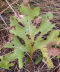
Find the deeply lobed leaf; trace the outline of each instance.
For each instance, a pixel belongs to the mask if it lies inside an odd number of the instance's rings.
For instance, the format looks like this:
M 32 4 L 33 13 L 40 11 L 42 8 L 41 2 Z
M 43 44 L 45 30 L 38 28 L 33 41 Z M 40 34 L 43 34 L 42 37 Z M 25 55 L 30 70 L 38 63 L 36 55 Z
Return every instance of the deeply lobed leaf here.
M 22 4 L 21 5 L 20 11 L 23 15 L 23 18 L 21 19 L 19 19 L 15 16 L 11 17 L 10 20 L 10 27 L 14 26 L 15 27 L 11 29 L 10 32 L 12 34 L 14 34 L 14 38 L 12 42 L 11 40 L 11 43 L 5 45 L 4 47 L 7 48 L 12 48 L 15 50 L 10 54 L 6 55 L 5 58 L 6 60 L 5 61 L 2 59 L 0 66 L 7 68 L 7 64 L 8 65 L 10 61 L 12 61 L 16 59 L 18 59 L 18 63 L 20 68 L 24 67 L 23 66 L 23 61 L 22 61 L 24 56 L 24 52 L 29 52 L 31 55 L 32 47 L 33 45 L 33 53 L 36 49 L 40 49 L 43 55 L 43 59 L 46 59 L 46 63 L 47 63 L 49 68 L 52 68 L 53 66 L 53 64 L 49 56 L 48 55 L 46 45 L 49 43 L 54 41 L 59 42 L 60 40 L 59 36 L 58 38 L 59 32 L 58 30 L 52 30 L 52 29 L 54 26 L 54 24 L 51 24 L 49 20 L 49 19 L 53 19 L 51 18 L 53 17 L 51 13 L 45 14 L 47 15 L 40 16 L 37 15 L 39 15 L 39 11 L 40 11 L 39 7 L 37 7 L 33 9 L 30 8 L 30 6 L 26 7 Z M 42 18 L 42 21 L 39 27 L 38 28 L 34 27 L 32 21 L 35 17 L 35 16 L 39 16 L 37 17 L 40 18 Z M 42 36 L 48 33 L 50 31 L 51 31 L 49 35 L 48 35 L 46 40 L 45 40 L 41 37 L 44 37 Z M 34 40 L 35 36 L 39 33 L 40 33 L 39 36 L 36 37 L 36 40 Z M 6 64 L 2 66 L 2 63 Z M 11 66 L 10 64 L 8 67 Z M 25 44 L 22 44 L 23 42 Z M 22 43 L 21 42 L 22 40 Z

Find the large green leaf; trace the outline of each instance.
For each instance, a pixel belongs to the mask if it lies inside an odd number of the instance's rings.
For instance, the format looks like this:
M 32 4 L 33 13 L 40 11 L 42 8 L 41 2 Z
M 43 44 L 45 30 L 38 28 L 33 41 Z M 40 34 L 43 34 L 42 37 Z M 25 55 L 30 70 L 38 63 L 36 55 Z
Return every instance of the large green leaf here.
M 23 64 L 23 60 L 22 62 L 24 55 L 25 50 L 27 53 L 27 50 L 19 41 L 17 37 L 14 37 L 14 40 L 10 43 L 5 45 L 4 47 L 13 48 L 15 50 L 10 54 L 6 55 L 5 57 L 8 61 L 12 61 L 16 59 L 18 59 L 20 69 L 21 67 L 22 69 Z
M 12 29 L 10 31 L 11 34 L 14 34 L 14 38 L 12 42 L 11 40 L 11 43 L 5 45 L 4 47 L 7 48 L 13 48 L 14 49 L 12 53 L 11 54 L 7 54 L 5 57 L 6 60 L 5 59 L 5 61 L 3 59 L 1 62 L 2 63 L 4 61 L 4 62 L 5 65 L 5 62 L 6 61 L 7 61 L 6 65 L 7 63 L 7 66 L 9 62 L 14 60 L 17 59 L 18 59 L 18 63 L 20 68 L 22 68 L 23 64 L 23 60 L 22 62 L 24 56 L 24 52 L 29 52 L 30 56 L 31 54 L 32 49 L 33 51 L 33 52 L 38 49 L 40 49 L 43 55 L 43 59 L 45 59 L 47 64 L 49 68 L 49 69 L 53 68 L 53 64 L 49 56 L 48 55 L 46 45 L 49 43 L 54 41 L 59 42 L 60 40 L 59 36 L 58 38 L 59 32 L 58 30 L 52 30 L 52 29 L 55 25 L 56 24 L 51 24 L 49 20 L 53 18 L 51 17 L 53 17 L 51 13 L 46 13 L 48 14 L 39 16 L 37 15 L 39 15 L 39 11 L 40 11 L 39 7 L 37 7 L 33 9 L 30 8 L 30 6 L 26 7 L 22 4 L 21 3 L 20 11 L 22 15 L 23 13 L 23 15 L 22 19 L 18 19 L 16 16 L 12 16 L 10 19 L 10 27 L 12 27 Z M 39 27 L 37 28 L 35 28 L 35 25 L 34 27 L 32 21 L 35 17 L 36 16 L 37 16 L 39 17 L 37 18 L 42 18 L 42 21 Z M 48 33 L 50 31 L 51 31 L 49 35 L 48 35 L 46 40 L 45 40 L 41 37 L 44 37 L 42 36 Z M 37 36 L 36 39 L 37 40 L 34 40 L 35 36 Z M 37 37 L 38 33 L 40 33 L 39 36 L 38 35 Z M 2 65 L 0 66 L 4 67 Z
M 43 55 L 43 60 L 45 61 L 49 68 L 50 70 L 53 66 L 53 65 L 52 61 L 48 55 L 47 48 L 40 48 L 41 51 Z
M 40 8 L 38 7 L 37 7 L 33 9 L 30 8 L 30 6 L 26 7 L 22 4 L 24 3 L 21 4 L 20 12 L 24 15 L 26 15 L 30 17 L 30 19 L 34 19 L 34 17 L 39 15 Z
M 9 63 L 9 61 L 3 56 L 4 57 L 0 56 L 1 62 L 0 63 L 0 67 L 7 69 L 9 69 L 10 66 L 13 66 L 13 64 Z
M 59 30 L 52 30 L 49 35 L 48 35 L 46 40 L 44 40 L 44 39 L 40 37 L 36 40 L 34 48 L 35 46 L 36 48 L 39 47 L 37 48 L 42 47 L 46 47 L 46 45 L 52 42 L 60 42 L 60 37 L 58 37 L 59 35 Z

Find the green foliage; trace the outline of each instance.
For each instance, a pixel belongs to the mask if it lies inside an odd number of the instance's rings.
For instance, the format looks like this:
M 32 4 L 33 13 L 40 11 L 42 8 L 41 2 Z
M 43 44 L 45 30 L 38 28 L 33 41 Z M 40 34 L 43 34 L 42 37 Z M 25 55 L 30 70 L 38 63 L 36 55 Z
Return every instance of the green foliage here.
M 13 66 L 13 64 L 9 63 L 9 61 L 4 57 L 6 56 L 1 57 L 3 56 L 0 56 L 1 62 L 0 63 L 0 67 L 7 69 L 11 66 Z
M 38 64 L 41 60 L 42 62 L 42 59 L 44 58 L 40 57 L 36 59 L 38 60 L 35 61 L 35 64 Z
M 30 8 L 30 6 L 26 7 L 22 4 L 21 5 L 20 11 L 22 15 L 23 13 L 23 18 L 22 19 L 18 19 L 16 16 L 12 16 L 10 19 L 10 27 L 14 26 L 16 28 L 12 28 L 10 31 L 11 34 L 14 34 L 14 38 L 12 42 L 11 40 L 11 43 L 5 45 L 4 47 L 7 48 L 12 48 L 15 50 L 11 53 L 6 55 L 5 58 L 7 60 L 2 60 L 0 63 L 0 65 L 1 67 L 6 68 L 10 67 L 11 65 L 10 66 L 9 62 L 14 60 L 17 59 L 18 59 L 19 68 L 22 68 L 23 66 L 23 62 L 24 52 L 29 52 L 30 56 L 33 49 L 33 52 L 38 49 L 40 49 L 42 53 L 43 57 L 43 58 L 47 64 L 49 68 L 49 69 L 53 68 L 53 64 L 49 56 L 48 55 L 47 49 L 46 46 L 48 43 L 56 41 L 57 42 L 59 42 L 60 40 L 59 36 L 58 38 L 59 32 L 58 30 L 52 30 L 52 29 L 55 25 L 50 23 L 49 19 L 52 19 L 53 16 L 50 12 L 45 15 L 39 16 L 39 13 L 40 9 L 41 8 L 37 7 L 33 9 Z M 38 16 L 39 19 L 43 18 L 42 19 L 42 21 L 39 27 L 37 28 L 33 25 L 32 20 L 36 17 L 34 16 Z M 42 36 L 48 33 L 50 31 L 49 35 L 48 35 L 46 40 L 45 40 L 41 37 L 44 37 Z M 38 37 L 37 36 L 35 40 L 35 37 L 38 33 L 40 33 Z M 2 66 L 2 64 L 4 61 L 4 65 Z M 21 41 L 22 38 L 22 43 Z
M 58 55 L 57 58 L 60 58 L 60 55 Z
M 40 8 L 38 7 L 37 7 L 33 9 L 30 8 L 30 6 L 26 7 L 22 4 L 21 5 L 20 12 L 24 15 L 28 15 L 31 19 L 31 21 L 34 17 L 39 15 Z
M 5 47 L 12 48 L 14 48 L 14 52 L 13 52 L 10 54 L 4 57 L 7 59 L 9 60 L 7 61 L 12 61 L 16 59 L 18 59 L 19 66 L 21 69 L 23 64 L 22 60 L 24 56 L 24 51 L 28 51 L 27 50 L 23 48 L 26 48 L 22 45 L 21 44 L 15 35 L 14 39 L 10 44 L 6 44 Z

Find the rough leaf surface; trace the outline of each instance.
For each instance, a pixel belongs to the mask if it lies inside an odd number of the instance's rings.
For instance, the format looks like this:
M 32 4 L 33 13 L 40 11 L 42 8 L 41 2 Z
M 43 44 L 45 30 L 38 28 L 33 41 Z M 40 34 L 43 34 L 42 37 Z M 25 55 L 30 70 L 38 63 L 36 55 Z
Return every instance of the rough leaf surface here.
M 53 15 L 50 13 L 45 14 L 47 15 L 43 15 L 39 16 L 39 13 L 40 9 L 41 8 L 37 7 L 33 9 L 30 8 L 30 6 L 26 7 L 22 4 L 21 5 L 20 11 L 22 15 L 23 13 L 23 15 L 22 19 L 19 19 L 15 16 L 11 17 L 10 20 L 10 27 L 14 26 L 16 28 L 12 28 L 10 31 L 11 34 L 14 34 L 14 38 L 12 42 L 11 40 L 11 43 L 5 45 L 4 47 L 7 48 L 13 48 L 14 50 L 10 55 L 9 53 L 6 57 L 5 55 L 5 59 L 7 60 L 7 63 L 6 63 L 9 68 L 8 64 L 9 62 L 14 60 L 17 59 L 18 59 L 19 68 L 22 68 L 23 66 L 23 62 L 24 52 L 29 52 L 31 55 L 32 47 L 33 45 L 33 52 L 38 49 L 40 49 L 43 55 L 43 58 L 47 64 L 49 68 L 49 69 L 53 68 L 53 64 L 49 56 L 48 55 L 47 49 L 46 46 L 48 43 L 56 41 L 57 42 L 59 42 L 60 40 L 59 36 L 58 38 L 59 32 L 58 30 L 54 30 L 52 29 L 55 25 L 50 23 L 49 19 L 52 19 Z M 42 21 L 39 27 L 37 28 L 33 25 L 32 20 L 34 20 L 35 16 L 38 16 L 39 19 L 42 19 Z M 50 31 L 49 35 L 48 35 L 46 40 L 45 40 L 41 37 L 44 37 L 42 36 L 48 33 Z M 5 67 L 4 65 L 2 66 L 2 64 L 0 64 L 1 67 Z M 38 37 L 37 34 L 39 33 L 40 33 Z M 2 60 L 0 63 L 3 63 L 2 61 L 4 60 Z M 22 42 L 20 41 L 22 38 Z M 36 41 L 35 39 L 36 36 Z M 32 40 L 32 44 L 31 42 Z

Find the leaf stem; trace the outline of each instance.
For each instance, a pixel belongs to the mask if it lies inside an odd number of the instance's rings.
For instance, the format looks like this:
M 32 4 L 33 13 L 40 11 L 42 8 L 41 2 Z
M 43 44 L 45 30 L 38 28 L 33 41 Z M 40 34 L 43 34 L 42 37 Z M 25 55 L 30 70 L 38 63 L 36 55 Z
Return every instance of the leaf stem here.
M 30 72 L 31 72 L 31 68 L 32 62 L 33 51 L 33 47 L 32 42 L 33 44 L 32 40 L 31 36 L 32 38 L 31 33 L 30 24 L 29 22 L 29 27 L 30 39 L 31 48 L 31 52 L 30 55 L 31 53 L 30 60 Z
M 33 51 L 32 40 L 31 41 L 31 52 L 30 63 L 30 72 L 31 72 L 31 68 L 32 62 Z

